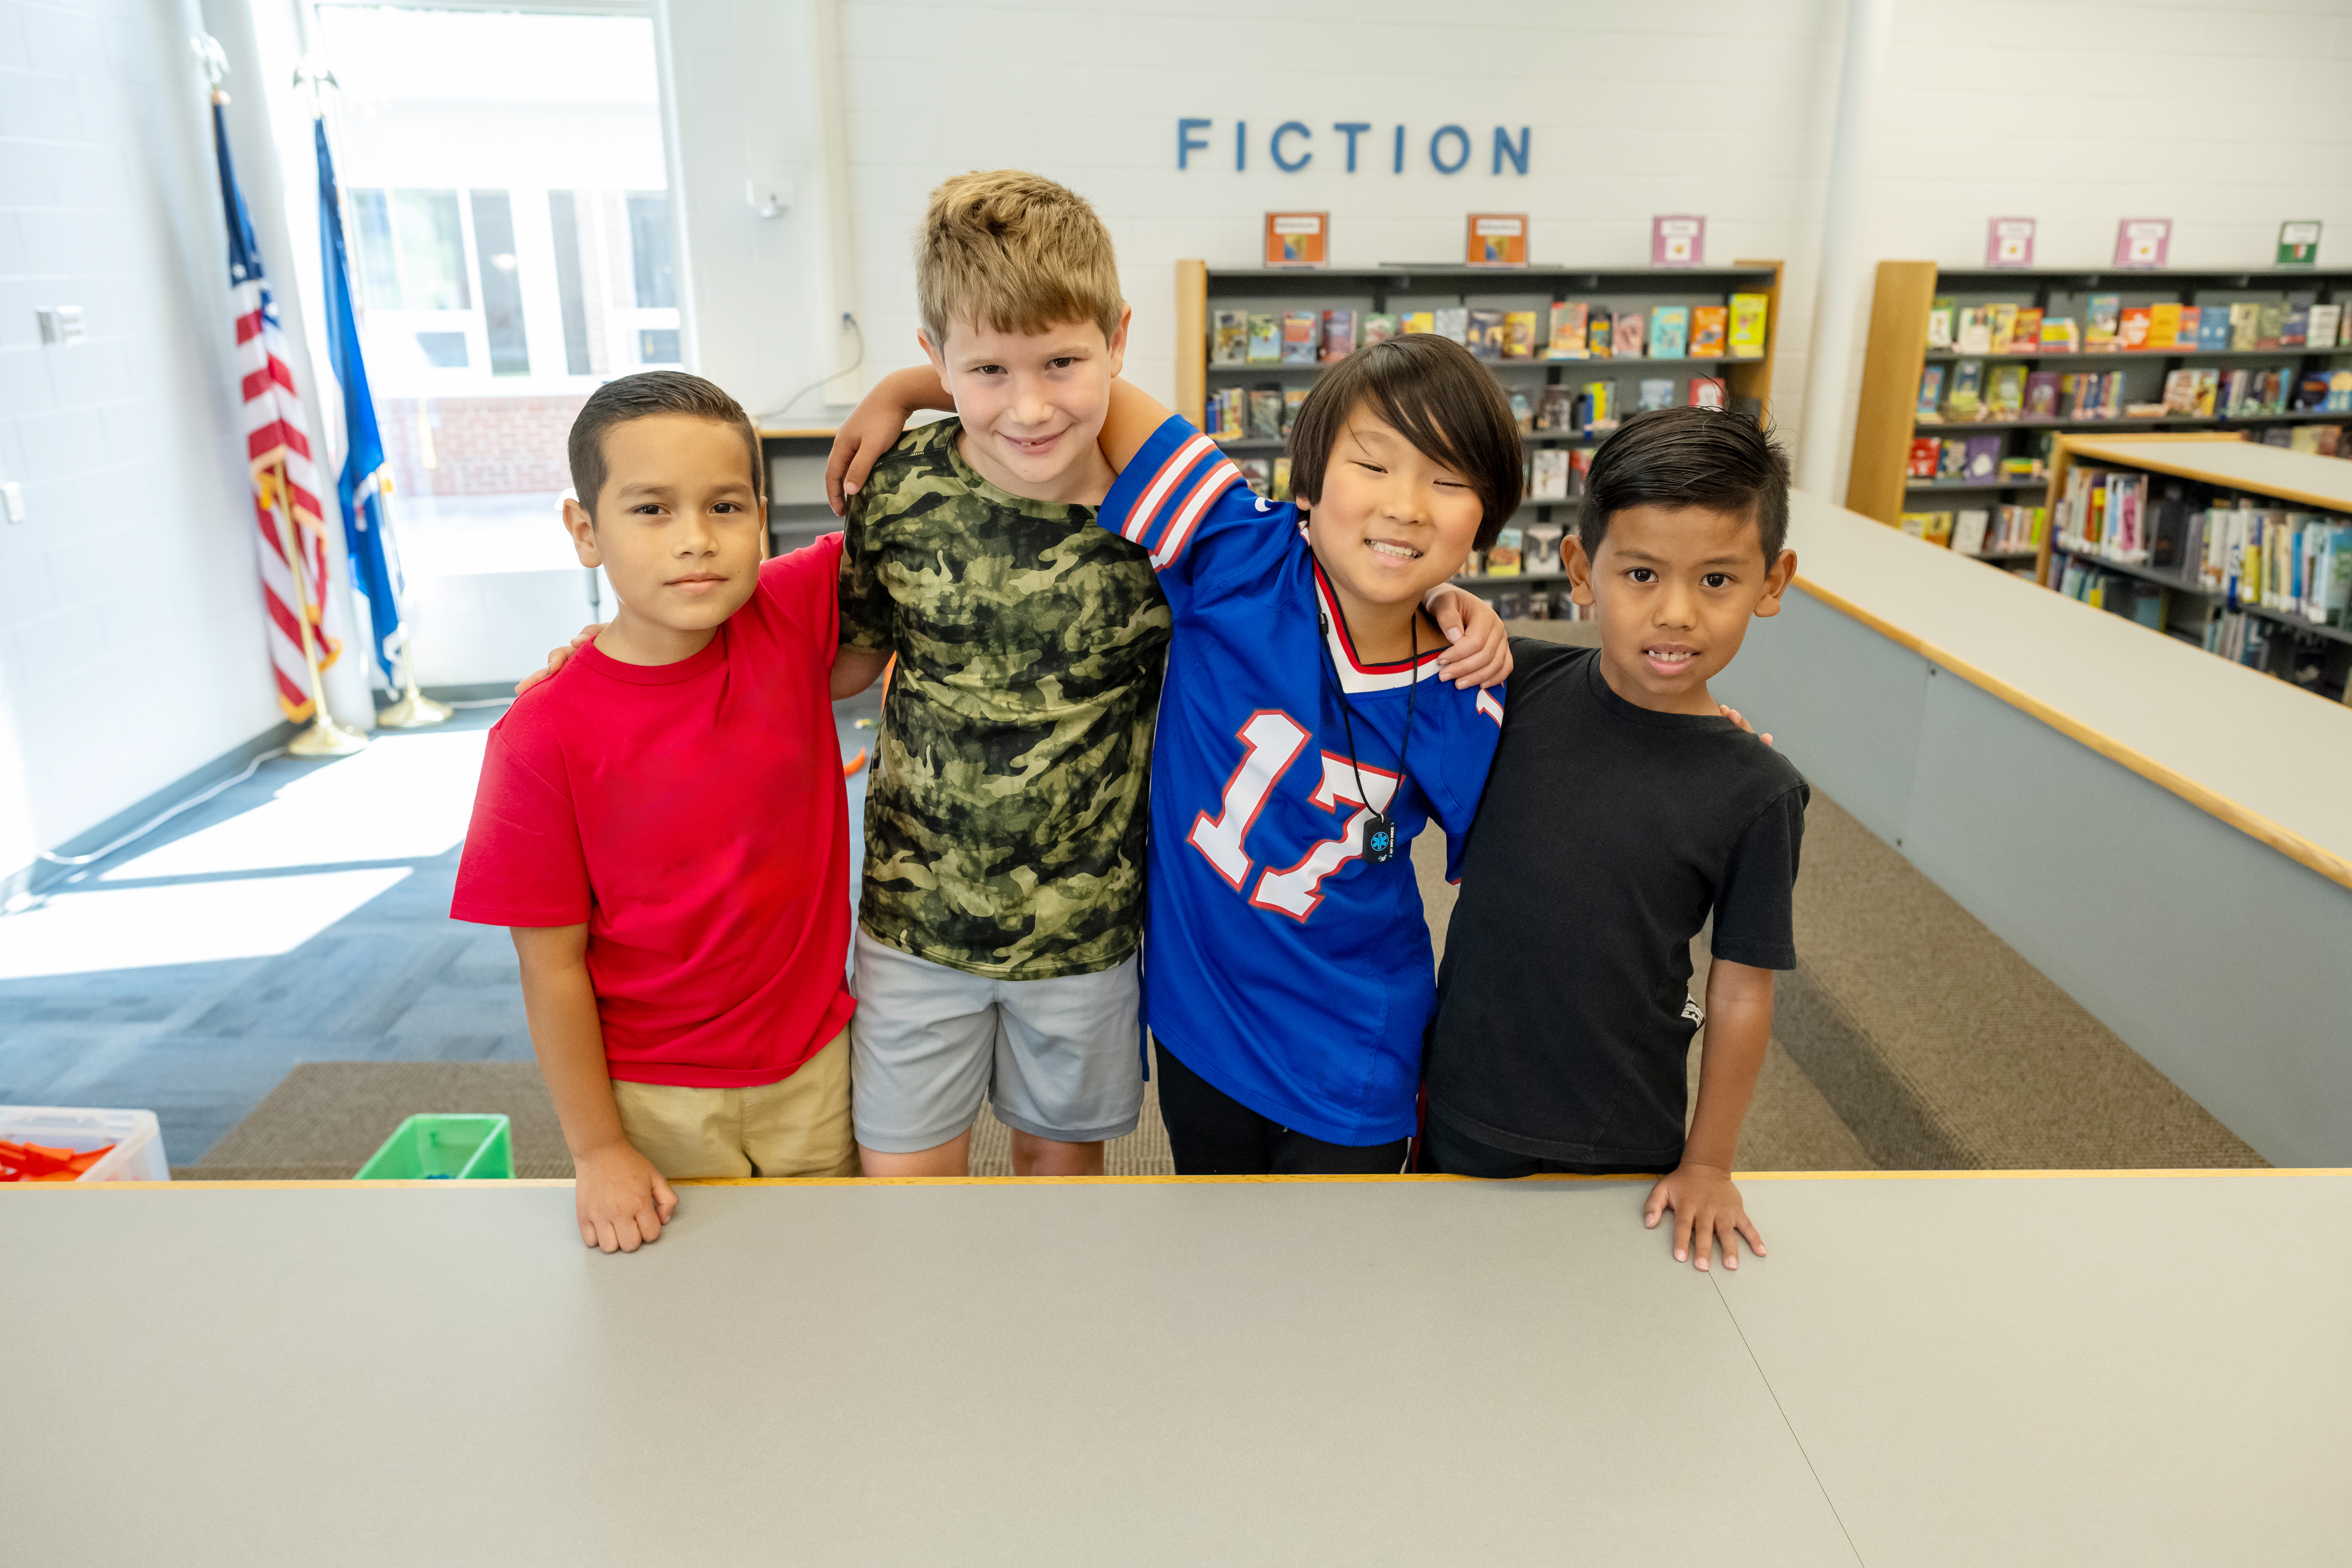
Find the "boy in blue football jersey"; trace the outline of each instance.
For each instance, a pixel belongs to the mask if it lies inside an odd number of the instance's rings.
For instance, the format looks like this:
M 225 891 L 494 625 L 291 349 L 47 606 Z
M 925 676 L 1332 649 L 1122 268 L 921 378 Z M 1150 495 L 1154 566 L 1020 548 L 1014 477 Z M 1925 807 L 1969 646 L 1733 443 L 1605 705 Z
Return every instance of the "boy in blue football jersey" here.
M 1293 505 L 1258 498 L 1209 438 L 1129 384 L 1116 382 L 1099 444 L 1118 475 L 1096 521 L 1144 549 L 1174 616 L 1152 763 L 1144 973 L 1147 1014 L 1160 1052 L 1160 1104 L 1179 1172 L 1189 1174 L 1397 1173 L 1414 1131 L 1423 1032 L 1435 1005 L 1432 952 L 1407 843 L 1432 820 L 1458 846 L 1475 813 L 1503 719 L 1498 694 L 1436 679 L 1445 639 L 1422 603 L 1511 516 L 1522 494 L 1521 445 L 1509 406 L 1492 377 L 1460 344 L 1424 333 L 1371 346 L 1323 374 L 1297 415 L 1292 440 Z M 928 389 L 892 378 L 869 395 L 868 407 L 923 407 Z

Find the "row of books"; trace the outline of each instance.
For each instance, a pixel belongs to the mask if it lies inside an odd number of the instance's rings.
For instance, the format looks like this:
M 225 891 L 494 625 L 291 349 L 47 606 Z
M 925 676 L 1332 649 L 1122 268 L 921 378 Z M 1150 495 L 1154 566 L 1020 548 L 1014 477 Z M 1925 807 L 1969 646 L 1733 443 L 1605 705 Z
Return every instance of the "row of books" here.
M 2060 576 L 2056 590 L 2067 596 L 2119 615 L 2158 631 L 2164 628 L 2170 608 L 2170 595 L 2161 585 L 2138 578 L 2101 569 L 2094 562 L 2079 557 L 2069 557 Z
M 1537 503 L 1565 501 L 1580 498 L 1583 492 L 1583 476 L 1589 472 L 1593 452 L 1588 448 L 1549 447 L 1534 451 L 1523 473 L 1525 499 Z M 1275 458 L 1235 458 L 1235 466 L 1245 482 L 1256 492 L 1276 502 L 1290 500 L 1292 459 L 1286 455 Z
M 2212 617 L 2206 626 L 2202 644 L 2208 652 L 2258 669 L 2267 666 L 2272 637 L 2281 629 L 2273 622 L 2232 608 Z
M 2352 323 L 2339 303 L 2320 303 L 2309 293 L 2293 295 L 2285 301 L 2244 301 L 2200 306 L 2167 301 L 2125 307 L 2119 294 L 2101 293 L 2084 300 L 2084 321 L 2048 315 L 2042 308 L 2006 303 L 1961 307 L 1946 298 L 1934 300 L 1928 315 L 1927 348 L 1967 354 L 2023 354 L 2086 352 L 2256 352 L 2300 348 L 2309 352 L 2352 346 Z
M 2221 596 L 2231 606 L 2249 605 L 2335 627 L 2352 624 L 2352 519 L 2245 500 L 2200 507 L 2189 504 L 2179 483 L 2166 480 L 2160 494 L 2150 495 L 2155 480 L 2150 475 L 2084 467 L 2071 470 L 2066 496 L 2059 503 L 2058 545 L 2079 556 L 2177 571 L 2187 584 Z
M 1585 620 L 1594 618 L 1594 607 L 1575 605 L 1566 586 L 1549 588 L 1538 584 L 1525 587 L 1506 587 L 1491 593 L 1487 597 L 1501 618 L 1507 621 L 1523 619 Z
M 1944 363 L 1929 363 L 1922 370 L 1914 418 L 1924 424 L 2170 416 L 2241 417 L 2302 412 L 2352 412 L 2352 367 L 2299 373 L 2291 365 L 2264 368 L 2185 367 L 2167 373 L 2160 401 L 2126 401 L 2125 372 L 2030 372 L 2021 363 L 1995 365 L 1988 377 L 1983 361 L 1970 357 L 1951 363 L 1948 391 Z
M 1337 309 L 1260 312 L 1220 309 L 1213 313 L 1209 363 L 1216 368 L 1338 363 L 1362 347 L 1406 333 L 1429 331 L 1465 344 L 1480 359 L 1496 363 L 1602 359 L 1761 358 L 1766 345 L 1769 299 L 1764 294 L 1737 294 L 1725 306 L 1660 306 L 1646 312 L 1578 300 L 1551 306 L 1549 336 L 1539 336 L 1545 325 L 1540 311 L 1458 308 L 1397 313 Z
M 1617 380 L 1603 380 L 1579 384 L 1509 390 L 1508 400 L 1520 431 L 1527 434 L 1599 436 L 1615 428 L 1625 414 Z M 1224 441 L 1288 439 L 1307 387 L 1214 388 L 1206 395 L 1203 428 L 1214 440 Z M 1675 406 L 1683 383 L 1669 377 L 1644 379 L 1637 384 L 1634 413 Z M 1721 381 L 1694 374 L 1687 383 L 1687 402 L 1694 406 L 1722 407 L 1726 395 Z
M 1915 437 L 1911 445 L 1907 468 L 1908 477 L 1916 479 L 1962 480 L 1986 484 L 2036 482 L 2048 477 L 2041 457 L 2032 455 L 2003 456 L 2004 437 L 1998 435 L 1980 435 L 1963 437 Z
M 2005 505 L 1999 508 L 1902 513 L 1900 523 L 1903 533 L 1963 554 L 1978 556 L 2013 555 L 2039 551 L 2049 509 L 2040 506 Z

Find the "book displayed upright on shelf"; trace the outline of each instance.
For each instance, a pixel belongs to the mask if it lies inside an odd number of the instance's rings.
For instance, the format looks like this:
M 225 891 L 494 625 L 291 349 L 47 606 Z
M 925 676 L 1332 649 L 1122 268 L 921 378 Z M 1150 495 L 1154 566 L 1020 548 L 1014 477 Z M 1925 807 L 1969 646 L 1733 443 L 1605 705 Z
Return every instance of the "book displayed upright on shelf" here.
M 1441 308 L 1433 311 L 1432 331 L 1458 343 L 1469 344 L 1471 313 L 1465 307 Z
M 1356 311 L 1349 309 L 1327 309 L 1321 312 L 1320 361 L 1328 364 L 1346 359 L 1354 352 L 1356 345 Z
M 1728 309 L 1723 306 L 1698 306 L 1692 309 L 1689 353 L 1694 357 L 1715 359 L 1724 357 L 1727 352 Z
M 1645 345 L 1645 323 L 1642 311 L 1618 311 L 1613 320 L 1612 357 L 1620 359 L 1643 357 Z
M 1946 367 L 1938 363 L 1923 366 L 1915 408 L 1915 419 L 1931 421 L 1940 419 L 1941 396 Z
M 1281 363 L 1287 364 L 1312 364 L 1316 363 L 1320 341 L 1320 324 L 1318 313 L 1312 310 L 1286 311 L 1282 318 Z
M 1956 306 L 1950 298 L 1938 298 L 1931 304 L 1927 320 L 1927 346 L 1931 351 L 1952 351 L 1956 344 Z
M 2083 347 L 2085 352 L 2113 351 L 2117 345 L 2122 306 L 2120 294 L 2100 293 L 2091 295 L 2086 301 L 2086 321 Z
M 1768 324 L 1769 297 L 1759 293 L 1734 293 L 1729 301 L 1728 354 L 1733 358 L 1750 359 L 1761 357 L 1764 352 Z
M 2041 352 L 2047 353 L 2070 353 L 2081 352 L 2082 345 L 2077 321 L 2070 317 L 2050 318 L 2045 316 L 2041 328 L 2039 345 Z
M 1399 319 L 1394 313 L 1367 312 L 1361 317 L 1360 332 L 1362 345 L 1368 347 L 1388 341 L 1399 333 Z
M 1648 356 L 1654 359 L 1683 359 L 1687 353 L 1690 310 L 1685 306 L 1659 306 L 1650 312 Z
M 2027 377 L 2022 417 L 2029 420 L 2050 420 L 2057 417 L 2061 374 L 2053 371 L 2034 371 Z
M 1582 301 L 1562 301 L 1551 306 L 1549 342 L 1546 357 L 1552 360 L 1576 360 L 1589 357 L 1590 352 L 1587 341 L 1587 304 Z
M 1283 341 L 1280 318 L 1272 312 L 1252 312 L 1248 318 L 1248 336 L 1247 363 L 1251 364 L 1272 364 L 1281 363 Z
M 1504 312 L 1502 358 L 1507 361 L 1527 362 L 1536 358 L 1538 313 L 1531 310 L 1515 310 Z
M 1503 357 L 1504 322 L 1502 310 L 1471 308 L 1467 312 L 1466 330 L 1466 344 L 1476 358 L 1490 362 L 1499 361 Z
M 1277 440 L 1282 437 L 1283 395 L 1279 389 L 1251 390 L 1248 395 L 1249 439 Z
M 1594 303 L 1587 311 L 1589 358 L 1602 359 L 1610 357 L 1613 340 L 1613 318 L 1610 307 Z
M 1220 310 L 1213 314 L 1213 329 L 1209 363 L 1219 366 L 1237 366 L 1246 364 L 1248 356 L 1249 317 L 1246 311 Z

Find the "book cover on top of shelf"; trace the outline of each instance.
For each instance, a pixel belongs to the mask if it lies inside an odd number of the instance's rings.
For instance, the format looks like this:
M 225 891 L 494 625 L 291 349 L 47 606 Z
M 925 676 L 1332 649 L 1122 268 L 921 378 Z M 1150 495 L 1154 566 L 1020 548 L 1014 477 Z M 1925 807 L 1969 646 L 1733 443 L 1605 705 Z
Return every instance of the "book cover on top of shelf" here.
M 1768 332 L 1769 297 L 1762 293 L 1738 293 L 1730 296 L 1727 342 L 1729 357 L 1744 359 L 1761 358 L 1765 351 Z
M 1467 346 L 1469 339 L 1470 313 L 1465 307 L 1436 309 L 1433 313 L 1434 333 Z
M 1524 267 L 1528 265 L 1528 219 L 1526 214 L 1475 213 L 1468 215 L 1465 245 L 1465 264 L 1475 267 Z
M 2081 340 L 2077 321 L 2072 317 L 2049 317 L 2045 315 L 2041 326 L 2039 346 L 2041 352 L 2047 353 L 2073 353 L 2081 351 Z
M 1269 268 L 1320 267 L 1327 261 L 1328 212 L 1270 212 L 1265 215 L 1264 264 Z
M 2309 219 L 2283 222 L 2279 232 L 2275 265 L 2282 267 L 2311 266 L 2315 262 L 2323 226 L 2321 222 Z
M 1590 358 L 1603 359 L 1611 357 L 1613 336 L 1613 317 L 1610 306 L 1591 303 L 1588 308 L 1588 351 Z
M 1646 328 L 1643 314 L 1639 311 L 1619 311 L 1614 318 L 1611 357 L 1621 359 L 1643 357 L 1646 342 Z
M 1351 355 L 1356 346 L 1356 312 L 1351 309 L 1327 309 L 1321 312 L 1321 339 L 1319 358 L 1324 363 L 1336 363 Z
M 1286 364 L 1313 364 L 1316 361 L 1320 335 L 1320 324 L 1318 312 L 1311 310 L 1286 311 L 1282 318 L 1282 363 Z
M 1502 356 L 1504 326 L 1502 310 L 1471 308 L 1467 312 L 1467 345 L 1475 356 L 1483 361 L 1499 361 Z
M 2167 265 L 2171 226 L 2171 219 L 2126 219 L 2119 221 L 2113 265 L 2119 268 L 2160 268 Z
M 1388 341 L 1399 334 L 1399 319 L 1395 314 L 1381 312 L 1367 312 L 1361 317 L 1360 332 L 1362 344 L 1367 347 Z
M 1722 358 L 1727 353 L 1728 309 L 1724 306 L 1703 305 L 1692 308 L 1688 353 L 1694 358 Z
M 2179 343 L 2183 307 L 2177 302 L 2158 301 L 2149 305 L 2145 347 L 2153 350 L 2171 350 Z
M 1247 363 L 1249 317 L 1246 311 L 1221 310 L 1214 312 L 1210 363 L 1221 366 L 1239 366 Z
M 1986 352 L 1995 354 L 2007 354 L 2012 351 L 2014 329 L 2019 308 L 2014 302 L 1997 302 L 1987 307 L 1990 342 Z
M 2090 294 L 2085 303 L 2086 327 L 2084 337 L 2083 349 L 2087 352 L 2111 351 L 2116 347 L 2122 307 L 2121 295 L 2113 293 Z
M 2195 348 L 2201 352 L 2226 351 L 2231 347 L 2231 319 L 2230 307 L 2226 305 L 2209 305 L 2199 308 Z
M 1690 406 L 1721 408 L 1727 406 L 1727 390 L 1724 383 L 1717 378 L 1703 375 L 1695 375 L 1690 379 L 1688 401 Z
M 1935 437 L 1915 437 L 1911 441 L 1906 468 L 1906 477 L 1931 479 L 1936 477 L 1940 458 L 1940 442 Z
M 2027 377 L 2023 417 L 2027 419 L 2055 419 L 2058 416 L 2058 405 L 2060 373 L 2053 371 L 2035 371 Z
M 2122 309 L 2119 315 L 2117 337 L 2119 349 L 2125 352 L 2136 352 L 2148 347 L 2148 334 L 2150 320 L 2150 306 L 2129 306 Z
M 1581 301 L 1555 302 L 1551 308 L 1549 342 L 1546 357 L 1554 360 L 1571 360 L 1588 357 L 1586 303 Z
M 1253 364 L 1279 363 L 1282 357 L 1282 337 L 1280 318 L 1273 312 L 1251 312 L 1248 319 L 1248 340 L 1247 363 Z
M 1951 351 L 1955 346 L 1955 303 L 1949 297 L 1938 297 L 1932 301 L 1927 319 L 1927 348 L 1932 351 Z
M 1514 310 L 1504 313 L 1502 357 L 1507 361 L 1531 362 L 1536 356 L 1536 337 L 1538 318 L 1537 312 L 1530 310 Z
M 1945 369 L 1941 363 L 1924 365 L 1915 404 L 1915 419 L 1938 418 Z
M 1684 306 L 1661 306 L 1654 309 L 1650 315 L 1648 357 L 1654 359 L 1681 359 L 1686 356 L 1688 343 L 1689 309 Z

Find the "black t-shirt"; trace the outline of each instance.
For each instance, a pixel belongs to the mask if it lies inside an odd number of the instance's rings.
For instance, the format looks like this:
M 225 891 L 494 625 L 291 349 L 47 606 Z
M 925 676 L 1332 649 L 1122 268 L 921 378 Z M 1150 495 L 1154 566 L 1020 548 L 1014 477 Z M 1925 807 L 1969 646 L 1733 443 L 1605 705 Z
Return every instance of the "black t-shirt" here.
M 1514 1152 L 1590 1166 L 1671 1168 L 1684 1141 L 1687 1053 L 1700 1009 L 1689 997 L 1690 942 L 1712 912 L 1715 957 L 1772 970 L 1794 968 L 1790 906 L 1809 788 L 1788 759 L 1720 717 L 1658 714 L 1623 700 L 1602 679 L 1596 650 L 1515 638 L 1503 733 L 1461 863 L 1461 893 L 1449 927 L 1426 1067 L 1430 1112 L 1476 1141 Z

